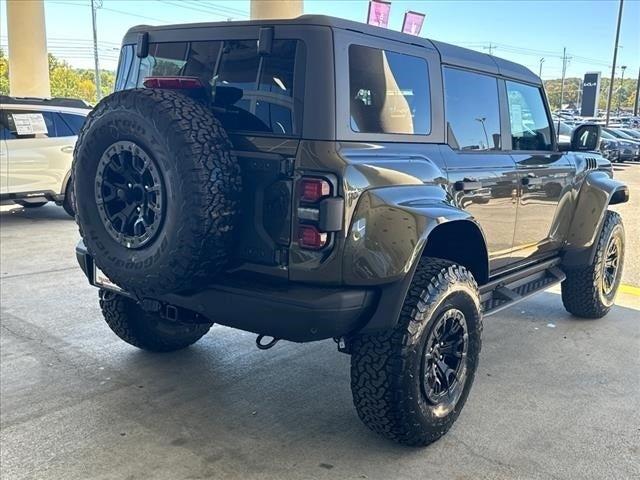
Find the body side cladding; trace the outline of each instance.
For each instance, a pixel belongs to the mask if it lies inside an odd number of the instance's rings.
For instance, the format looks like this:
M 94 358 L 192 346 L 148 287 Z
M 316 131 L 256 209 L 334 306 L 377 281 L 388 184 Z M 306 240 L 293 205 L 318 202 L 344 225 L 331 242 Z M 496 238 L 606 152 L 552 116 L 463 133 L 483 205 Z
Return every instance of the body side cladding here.
M 579 192 L 575 212 L 569 228 L 566 245 L 563 250 L 563 266 L 568 267 L 590 263 L 595 253 L 596 242 L 601 230 L 608 206 L 627 202 L 629 198 L 629 190 L 627 185 L 612 178 L 606 173 L 602 171 L 592 171 L 586 175 Z

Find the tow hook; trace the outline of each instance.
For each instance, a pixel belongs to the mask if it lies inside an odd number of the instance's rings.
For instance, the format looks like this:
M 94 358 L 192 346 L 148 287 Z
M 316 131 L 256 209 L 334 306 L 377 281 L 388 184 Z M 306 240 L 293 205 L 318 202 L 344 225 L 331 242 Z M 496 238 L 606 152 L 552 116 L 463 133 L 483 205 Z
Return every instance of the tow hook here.
M 263 350 L 267 350 L 271 348 L 277 344 L 280 339 L 279 338 L 271 337 L 272 339 L 271 341 L 264 343 L 263 341 L 266 336 L 261 334 L 256 339 L 256 345 L 258 349 Z

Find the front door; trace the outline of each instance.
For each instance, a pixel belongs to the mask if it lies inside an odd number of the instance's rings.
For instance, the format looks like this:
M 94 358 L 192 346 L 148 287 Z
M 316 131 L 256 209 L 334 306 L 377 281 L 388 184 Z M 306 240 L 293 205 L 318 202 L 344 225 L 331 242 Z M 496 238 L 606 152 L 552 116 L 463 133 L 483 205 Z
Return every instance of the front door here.
M 446 164 L 450 182 L 454 187 L 455 202 L 461 208 L 471 213 L 483 230 L 487 244 L 491 272 L 505 266 L 510 262 L 516 220 L 518 179 L 516 166 L 509 152 L 503 150 L 501 133 L 506 125 L 506 120 L 500 114 L 500 88 L 504 88 L 496 77 L 446 66 L 443 72 L 444 80 L 446 121 L 448 146 L 441 147 Z
M 556 219 L 559 206 L 571 199 L 573 178 L 575 174 L 575 165 L 569 157 L 555 150 L 553 131 L 544 101 L 543 94 L 539 87 L 511 81 L 505 81 L 508 100 L 512 155 L 517 166 L 520 191 L 512 258 L 514 262 L 534 259 L 559 249 L 565 236 L 566 225 Z

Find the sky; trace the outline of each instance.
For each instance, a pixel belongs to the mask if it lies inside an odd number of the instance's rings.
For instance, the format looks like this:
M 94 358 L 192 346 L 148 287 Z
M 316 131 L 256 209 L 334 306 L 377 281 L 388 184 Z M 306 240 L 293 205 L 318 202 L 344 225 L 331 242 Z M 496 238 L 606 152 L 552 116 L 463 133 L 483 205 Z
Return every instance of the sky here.
M 542 57 L 542 78 L 547 79 L 561 77 L 563 48 L 566 47 L 568 57 L 567 76 L 581 76 L 587 71 L 601 71 L 606 78 L 610 76 L 619 0 L 484 0 L 468 1 L 446 0 L 392 1 L 389 29 L 400 30 L 405 10 L 421 11 L 427 15 L 421 36 L 487 52 L 491 48 L 494 55 L 523 64 L 538 74 Z M 98 36 L 101 67 L 115 70 L 120 42 L 127 29 L 136 24 L 162 24 L 210 21 L 244 20 L 249 18 L 249 0 L 102 0 L 102 6 L 97 12 Z M 93 69 L 91 15 L 90 0 L 45 0 L 46 27 L 49 51 L 78 67 Z M 617 66 L 627 65 L 626 78 L 637 76 L 640 65 L 640 0 L 624 0 Z M 304 13 L 334 15 L 357 21 L 366 21 L 368 1 L 364 0 L 304 0 Z M 7 49 L 6 0 L 0 0 L 0 47 Z

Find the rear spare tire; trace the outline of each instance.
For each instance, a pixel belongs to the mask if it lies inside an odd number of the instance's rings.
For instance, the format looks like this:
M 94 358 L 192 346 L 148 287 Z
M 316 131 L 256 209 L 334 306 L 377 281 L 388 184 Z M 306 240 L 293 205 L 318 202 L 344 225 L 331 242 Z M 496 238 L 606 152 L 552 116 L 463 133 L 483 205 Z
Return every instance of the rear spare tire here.
M 76 217 L 84 242 L 98 267 L 113 281 L 122 287 L 136 293 L 159 294 L 192 288 L 219 272 L 229 258 L 238 198 L 241 186 L 240 171 L 236 158 L 231 154 L 231 144 L 220 123 L 205 106 L 179 92 L 166 90 L 136 89 L 115 93 L 103 99 L 88 117 L 78 139 L 74 153 L 73 174 L 76 203 Z

